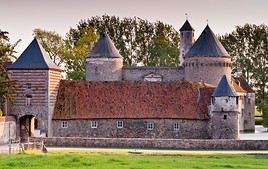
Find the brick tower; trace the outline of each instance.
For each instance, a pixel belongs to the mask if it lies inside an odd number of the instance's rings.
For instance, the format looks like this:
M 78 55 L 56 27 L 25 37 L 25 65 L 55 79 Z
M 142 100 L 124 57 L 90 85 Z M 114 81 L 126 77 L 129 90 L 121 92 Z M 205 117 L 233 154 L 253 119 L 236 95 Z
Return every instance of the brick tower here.
M 9 114 L 15 116 L 17 120 L 17 137 L 24 139 L 30 136 L 37 136 L 41 135 L 46 136 L 50 136 L 51 132 L 51 120 L 56 99 L 57 95 L 58 87 L 61 77 L 61 69 L 56 65 L 53 62 L 45 51 L 39 43 L 36 37 L 15 62 L 7 67 L 7 69 L 11 79 L 16 81 L 16 87 L 13 101 L 10 105 L 10 110 Z

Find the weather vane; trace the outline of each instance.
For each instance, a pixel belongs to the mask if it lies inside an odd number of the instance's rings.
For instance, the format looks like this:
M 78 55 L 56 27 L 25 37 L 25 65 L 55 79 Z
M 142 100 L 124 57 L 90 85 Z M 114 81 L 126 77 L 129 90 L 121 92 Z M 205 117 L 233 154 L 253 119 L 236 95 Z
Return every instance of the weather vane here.
M 207 24 L 208 26 L 208 19 L 206 19 Z
M 188 20 L 188 13 L 185 13 L 186 20 Z

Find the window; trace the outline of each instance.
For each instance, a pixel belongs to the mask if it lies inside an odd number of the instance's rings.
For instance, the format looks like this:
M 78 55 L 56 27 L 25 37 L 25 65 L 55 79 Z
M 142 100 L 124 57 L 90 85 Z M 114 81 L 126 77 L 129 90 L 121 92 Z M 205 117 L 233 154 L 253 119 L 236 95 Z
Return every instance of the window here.
M 31 89 L 31 83 L 27 83 L 27 85 L 26 83 L 27 89 Z
M 66 121 L 62 121 L 61 124 L 61 128 L 68 128 L 68 122 Z
M 211 97 L 213 98 L 211 99 L 213 106 L 215 103 L 215 97 Z
M 97 121 L 91 121 L 91 128 L 97 128 Z
M 248 98 L 248 104 L 251 104 L 251 100 L 252 99 Z
M 174 126 L 174 130 L 179 130 L 179 123 L 175 123 Z
M 147 125 L 147 129 L 149 130 L 153 130 L 154 128 L 154 123 L 152 122 L 148 122 Z
M 226 103 L 228 103 L 228 99 L 226 99 Z
M 123 121 L 117 121 L 117 128 L 123 128 Z
M 25 102 L 26 106 L 30 106 L 31 104 L 31 100 L 32 96 L 30 95 L 26 95 L 26 104 Z
M 239 97 L 236 97 L 236 103 L 238 106 L 239 101 Z
M 224 115 L 224 120 L 228 119 L 227 118 L 227 115 Z

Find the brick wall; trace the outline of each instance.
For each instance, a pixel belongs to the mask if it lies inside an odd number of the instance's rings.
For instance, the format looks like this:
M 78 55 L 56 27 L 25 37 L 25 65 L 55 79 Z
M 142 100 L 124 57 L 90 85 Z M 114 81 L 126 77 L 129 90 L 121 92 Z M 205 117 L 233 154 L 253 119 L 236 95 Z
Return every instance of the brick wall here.
M 122 148 L 155 148 L 159 149 L 163 148 L 168 149 L 188 149 L 195 150 L 199 149 L 206 150 L 268 150 L 268 140 L 231 140 L 220 139 L 216 140 L 196 139 L 140 139 L 134 138 L 136 139 L 130 138 L 82 138 L 72 137 L 74 138 L 66 137 L 53 137 L 51 138 L 32 138 L 36 141 L 40 141 L 43 140 L 46 146 L 69 147 L 106 147 L 113 148 L 117 147 Z

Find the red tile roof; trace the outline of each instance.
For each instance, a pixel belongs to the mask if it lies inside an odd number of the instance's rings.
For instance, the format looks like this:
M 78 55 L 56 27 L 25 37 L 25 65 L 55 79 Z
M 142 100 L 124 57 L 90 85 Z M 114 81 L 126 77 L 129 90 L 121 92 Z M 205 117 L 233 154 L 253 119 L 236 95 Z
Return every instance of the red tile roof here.
M 180 82 L 155 82 L 133 81 L 98 82 L 96 81 L 72 81 L 62 80 L 60 83 L 59 90 L 54 112 L 53 119 L 67 119 L 87 119 L 120 118 L 129 118 L 134 119 L 141 118 L 145 119 L 148 118 L 191 119 L 208 119 L 208 106 L 210 102 L 210 98 L 214 88 L 205 85 L 200 83 Z
M 255 93 L 255 92 L 252 88 L 243 77 L 234 77 L 236 84 L 238 84 L 242 89 L 248 93 Z

